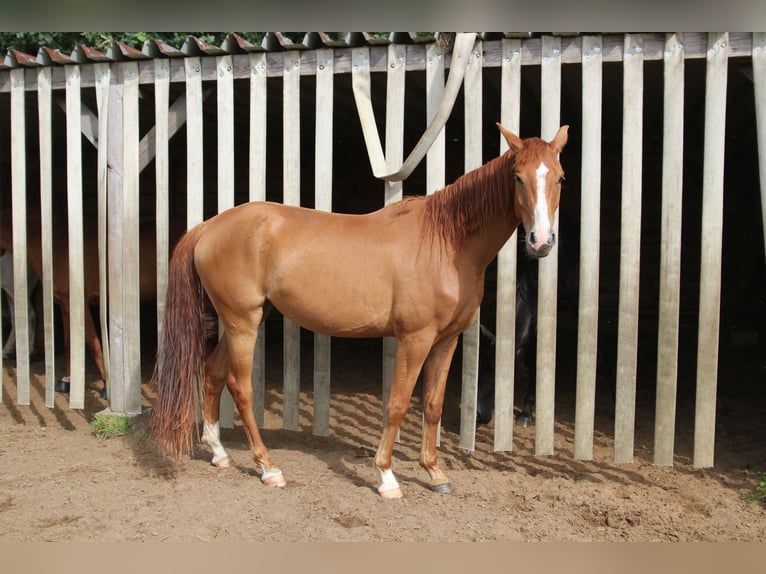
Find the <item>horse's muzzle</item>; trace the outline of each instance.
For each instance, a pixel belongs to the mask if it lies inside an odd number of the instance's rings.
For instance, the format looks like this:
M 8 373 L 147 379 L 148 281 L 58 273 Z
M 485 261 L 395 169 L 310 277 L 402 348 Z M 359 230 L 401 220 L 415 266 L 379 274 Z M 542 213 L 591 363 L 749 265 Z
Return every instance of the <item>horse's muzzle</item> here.
M 555 234 L 551 233 L 547 241 L 543 243 L 538 243 L 537 239 L 534 232 L 531 232 L 526 247 L 527 255 L 534 258 L 541 258 L 548 255 L 555 244 Z

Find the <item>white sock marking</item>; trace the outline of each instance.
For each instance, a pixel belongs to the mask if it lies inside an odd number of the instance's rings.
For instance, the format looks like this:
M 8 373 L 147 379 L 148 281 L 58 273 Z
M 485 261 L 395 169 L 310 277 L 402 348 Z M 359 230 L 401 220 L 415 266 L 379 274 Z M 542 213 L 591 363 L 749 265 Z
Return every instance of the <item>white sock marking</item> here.
M 212 463 L 215 464 L 228 457 L 227 453 L 223 447 L 220 438 L 220 431 L 219 422 L 212 424 L 206 421 L 203 423 L 203 433 L 202 442 L 203 442 L 209 445 L 213 453 Z
M 377 469 L 381 480 L 381 484 L 377 489 L 379 493 L 382 493 L 400 488 L 391 469 L 383 470 Z

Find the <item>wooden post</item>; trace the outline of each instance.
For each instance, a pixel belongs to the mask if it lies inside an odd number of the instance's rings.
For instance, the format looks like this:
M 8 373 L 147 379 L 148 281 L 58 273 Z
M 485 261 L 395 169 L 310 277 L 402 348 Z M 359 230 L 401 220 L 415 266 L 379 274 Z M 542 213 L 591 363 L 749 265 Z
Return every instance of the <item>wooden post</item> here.
M 465 172 L 478 168 L 483 164 L 482 127 L 482 42 L 477 42 L 472 56 L 467 66 L 464 81 L 465 121 Z M 460 436 L 459 447 L 471 451 L 475 449 L 475 438 L 478 374 L 480 318 L 478 313 L 474 323 L 462 333 L 463 355 L 461 405 Z
M 766 247 L 766 32 L 753 32 L 752 62 L 755 99 L 757 144 L 758 150 L 762 214 L 764 235 L 764 243 Z
M 138 64 L 133 62 L 123 64 L 123 190 L 123 242 L 122 273 L 123 277 L 124 363 L 125 407 L 123 412 L 130 414 L 141 414 L 140 306 L 139 237 L 139 176 L 138 91 L 139 83 Z
M 216 58 L 217 78 L 217 178 L 218 187 L 217 192 L 217 202 L 218 214 L 234 206 L 234 100 L 233 61 L 231 56 L 221 56 Z M 234 402 L 228 388 L 223 388 L 219 410 L 219 423 L 221 428 L 234 428 Z
M 85 318 L 84 273 L 83 218 L 82 193 L 81 120 L 81 88 L 80 65 L 66 66 L 67 176 L 68 223 L 70 322 L 70 408 L 84 409 L 85 375 L 85 351 L 84 324 Z
M 316 50 L 316 60 L 317 64 L 316 75 L 315 184 L 315 209 L 325 211 L 332 211 L 333 145 L 334 50 L 330 49 Z M 329 436 L 331 379 L 331 337 L 320 333 L 314 333 L 314 401 L 313 434 L 323 436 Z
M 102 347 L 102 355 L 106 380 L 104 382 L 107 392 L 107 396 L 111 396 L 110 353 L 108 331 L 108 256 L 107 252 L 108 228 L 107 203 L 108 183 L 108 102 L 110 80 L 110 64 L 95 64 L 94 69 L 96 77 L 96 93 L 98 112 L 98 136 L 96 142 L 97 148 L 98 242 L 99 277 L 99 319 L 101 331 L 100 336 Z
M 387 167 L 389 172 L 396 170 L 401 166 L 403 159 L 404 129 L 404 116 L 406 65 L 406 45 L 391 44 L 388 48 L 387 87 L 386 104 L 386 156 Z M 387 418 L 386 409 L 392 383 L 397 344 L 396 339 L 392 337 L 384 337 L 382 344 L 383 351 L 382 382 L 383 426 L 385 426 Z M 388 205 L 403 199 L 403 181 L 384 181 L 384 204 Z M 399 441 L 400 435 L 398 430 L 396 440 Z
M 426 125 L 430 124 L 437 111 L 444 94 L 445 81 L 444 76 L 445 67 L 443 55 L 438 43 L 431 43 L 426 49 Z M 445 186 L 445 157 L 446 143 L 445 130 L 443 127 L 426 154 L 426 194 L 432 194 Z M 437 435 L 436 444 L 440 447 L 441 420 L 437 426 Z M 391 171 L 398 169 L 399 163 L 395 166 L 388 166 Z
M 715 416 L 718 367 L 723 213 L 723 199 L 727 73 L 728 69 L 728 33 L 711 33 L 708 37 L 708 45 L 706 74 L 702 225 L 699 325 L 694 446 L 694 467 L 712 467 L 714 462 Z
M 633 463 L 638 333 L 638 318 L 641 218 L 641 194 L 643 122 L 643 48 L 641 36 L 626 35 L 623 60 L 624 77 L 623 84 L 623 146 L 620 265 L 619 286 L 619 310 L 615 426 L 615 463 Z
M 43 277 L 40 278 L 43 291 L 43 315 L 45 358 L 45 405 L 50 408 L 55 407 L 55 360 L 54 315 L 52 259 L 52 183 L 53 179 L 52 156 L 52 72 L 50 67 L 42 67 L 38 73 L 38 108 L 40 167 L 41 240 Z
M 11 164 L 13 256 L 15 325 L 16 343 L 16 372 L 18 405 L 30 405 L 29 336 L 28 309 L 29 300 L 27 287 L 28 283 L 27 233 L 26 218 L 27 214 L 26 203 L 26 161 L 25 76 L 26 70 L 22 68 L 11 69 Z
M 169 240 L 169 203 L 170 199 L 169 182 L 169 99 L 170 61 L 166 59 L 155 59 L 154 63 L 155 77 L 154 87 L 155 97 L 155 150 L 154 155 L 155 159 L 156 219 L 156 254 L 157 276 L 157 335 L 160 342 L 164 319 L 167 287 L 167 279 L 170 253 Z
M 263 201 L 266 197 L 266 168 L 267 146 L 266 136 L 267 114 L 267 63 L 265 54 L 251 54 L 249 62 L 250 68 L 250 108 L 249 171 L 249 190 L 248 197 L 250 201 Z M 253 413 L 258 426 L 263 427 L 264 423 L 265 399 L 265 321 L 259 327 L 254 353 L 254 361 L 251 382 L 253 389 Z
M 284 204 L 300 206 L 300 51 L 289 51 L 284 53 L 283 82 L 283 166 Z M 283 335 L 284 339 L 284 405 L 283 428 L 291 430 L 299 430 L 300 368 L 301 351 L 300 336 L 300 326 L 284 317 Z
M 574 459 L 579 460 L 593 460 L 593 448 L 598 340 L 600 212 L 601 177 L 602 75 L 602 38 L 598 36 L 584 36 L 582 48 L 582 170 L 580 224 L 580 258 L 578 320 L 577 375 Z
M 495 383 L 494 428 L 494 451 L 513 451 L 515 353 L 516 289 L 517 247 L 518 231 L 514 232 L 498 254 L 497 277 Z M 519 39 L 503 39 L 502 44 L 501 87 L 501 124 L 518 136 L 520 125 L 521 75 L 521 43 Z M 500 141 L 500 152 L 505 153 L 509 147 L 502 134 L 498 134 Z
M 558 259 L 558 247 L 539 261 L 537 363 L 536 396 L 535 449 L 536 455 L 552 455 L 554 451 L 555 364 L 556 360 L 556 330 Z M 559 37 L 543 36 L 542 43 L 541 83 L 542 100 L 541 105 L 541 137 L 546 140 L 553 139 L 560 126 L 561 76 L 561 41 Z M 554 233 L 558 234 L 558 209 L 554 222 Z
M 684 107 L 684 42 L 682 34 L 667 34 L 664 55 L 664 99 L 662 201 L 659 308 L 657 352 L 657 382 L 654 441 L 654 465 L 672 466 L 673 462 L 676 410 L 681 265 Z
M 203 107 L 201 61 L 199 57 L 184 58 L 186 76 L 187 124 L 187 230 L 204 220 L 204 178 L 203 161 L 204 157 L 203 142 Z

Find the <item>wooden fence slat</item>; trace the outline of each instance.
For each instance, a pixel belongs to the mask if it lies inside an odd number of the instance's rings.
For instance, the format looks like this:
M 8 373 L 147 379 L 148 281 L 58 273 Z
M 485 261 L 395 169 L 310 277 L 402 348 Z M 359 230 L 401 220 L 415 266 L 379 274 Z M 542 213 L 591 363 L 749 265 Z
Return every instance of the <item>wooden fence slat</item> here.
M 426 53 L 426 125 L 430 124 L 436 113 L 444 95 L 445 81 L 445 71 L 444 58 L 438 43 L 434 43 L 428 46 Z M 445 128 L 442 128 L 426 154 L 426 194 L 431 194 L 445 187 L 445 161 L 446 143 Z M 437 433 L 436 444 L 440 447 L 441 429 L 441 420 L 437 426 Z M 392 168 L 398 169 L 398 165 Z
M 249 58 L 250 72 L 250 126 L 248 163 L 249 167 L 249 186 L 248 197 L 250 201 L 263 201 L 266 197 L 266 169 L 267 147 L 266 135 L 267 113 L 267 67 L 265 54 L 251 54 Z M 253 413 L 258 427 L 264 426 L 265 399 L 265 321 L 259 327 L 254 353 L 254 361 L 251 382 L 253 389 Z
M 110 66 L 106 64 L 96 64 L 95 69 L 97 78 L 96 83 L 96 93 L 98 114 L 97 135 L 97 155 L 97 199 L 99 278 L 99 320 L 101 331 L 102 356 L 106 380 L 104 382 L 107 392 L 107 398 L 111 393 L 110 354 L 108 331 L 108 259 L 107 255 L 108 231 L 107 203 L 108 179 L 108 101 L 110 82 Z
M 724 176 L 726 100 L 728 61 L 728 33 L 710 33 L 709 37 L 706 75 L 704 156 L 703 181 L 699 321 L 694 444 L 694 467 L 712 467 L 714 458 L 715 420 L 720 313 Z
M 186 74 L 187 128 L 187 229 L 191 228 L 203 221 L 204 215 L 204 182 L 203 159 L 204 155 L 203 142 L 203 105 L 201 63 L 200 57 L 192 57 L 184 60 Z
M 493 447 L 495 451 L 513 451 L 515 356 L 516 284 L 517 250 L 518 230 L 514 232 L 498 254 L 497 269 L 496 334 L 494 428 L 494 442 Z M 521 60 L 520 55 L 521 43 L 519 39 L 504 39 L 503 44 L 503 53 L 501 77 L 501 124 L 515 134 L 519 134 L 520 120 L 521 80 Z M 499 133 L 501 154 L 508 150 L 508 145 L 503 136 Z
M 219 213 L 234 206 L 234 94 L 233 65 L 231 56 L 221 56 L 216 58 L 217 70 L 217 173 L 217 207 Z M 219 422 L 221 428 L 234 428 L 234 401 L 227 387 L 224 387 L 221 396 Z
M 287 205 L 300 205 L 300 51 L 289 51 L 284 53 L 283 86 L 283 179 L 284 191 L 283 202 Z M 284 339 L 284 405 L 283 428 L 291 430 L 299 430 L 300 368 L 300 327 L 295 323 L 285 318 L 283 327 Z
M 556 332 L 558 257 L 558 249 L 553 249 L 549 255 L 541 259 L 539 263 L 537 360 L 536 391 L 535 451 L 540 456 L 552 455 L 554 451 L 554 412 L 555 390 Z M 541 111 L 541 135 L 543 139 L 549 140 L 553 138 L 559 129 L 561 101 L 561 39 L 557 37 L 543 36 L 541 72 L 541 90 L 542 94 Z M 558 234 L 558 209 L 554 222 L 554 233 Z
M 315 208 L 324 211 L 332 211 L 333 171 L 334 57 L 333 49 L 316 50 L 317 62 L 316 87 Z M 314 401 L 313 434 L 321 436 L 329 436 L 331 377 L 331 337 L 320 333 L 314 333 Z
M 40 278 L 43 292 L 43 317 L 45 360 L 45 405 L 52 409 L 55 404 L 55 361 L 54 314 L 52 263 L 52 185 L 53 179 L 52 156 L 52 105 L 51 68 L 45 67 L 38 70 L 38 110 L 40 165 L 41 240 L 43 277 Z
M 483 162 L 482 129 L 482 41 L 475 44 L 473 53 L 466 69 L 464 81 L 465 121 L 465 173 L 481 166 Z M 471 326 L 464 331 L 462 337 L 463 355 L 460 430 L 459 447 L 471 451 L 475 450 L 475 442 L 479 349 L 480 316 L 477 312 L 477 317 Z
M 635 420 L 635 395 L 637 364 L 639 280 L 641 225 L 641 199 L 643 112 L 643 61 L 642 38 L 637 35 L 626 35 L 625 40 L 623 95 L 623 149 L 620 264 L 619 283 L 619 304 L 615 428 L 615 463 L 633 463 Z
M 753 76 L 755 96 L 756 124 L 757 141 L 759 164 L 761 199 L 761 210 L 763 221 L 764 243 L 766 247 L 766 32 L 755 32 L 753 36 L 752 59 Z
M 123 281 L 122 266 L 123 246 L 123 151 L 124 143 L 122 135 L 123 109 L 123 99 L 124 87 L 122 83 L 114 82 L 109 87 L 107 119 L 108 140 L 107 144 L 109 169 L 108 174 L 107 204 L 108 220 L 108 243 L 107 247 L 109 263 L 108 268 L 109 332 L 110 368 L 110 382 L 109 406 L 115 412 L 124 412 L 124 360 Z
M 677 373 L 678 364 L 682 220 L 684 102 L 684 43 L 682 34 L 667 34 L 664 68 L 663 164 L 662 189 L 659 305 L 657 353 L 657 381 L 653 460 L 655 465 L 672 466 L 673 462 L 676 410 Z
M 405 45 L 392 44 L 388 48 L 387 86 L 386 103 L 386 156 L 387 167 L 389 172 L 396 170 L 402 165 L 404 149 L 404 115 L 406 66 L 407 50 Z M 397 345 L 395 337 L 384 337 L 382 344 L 382 393 L 383 415 L 382 420 L 384 427 L 387 419 L 386 412 L 386 407 L 392 383 L 394 366 Z M 403 198 L 403 181 L 384 181 L 384 201 L 386 206 Z M 396 442 L 400 440 L 400 434 L 397 430 Z
M 67 80 L 66 94 L 67 122 L 66 134 L 67 140 L 67 190 L 69 249 L 70 340 L 70 407 L 76 409 L 84 409 L 85 373 L 85 360 L 84 317 L 85 309 L 84 286 L 83 219 L 82 192 L 81 109 L 80 66 L 68 66 L 66 70 Z
M 123 215 L 123 255 L 122 262 L 123 284 L 124 348 L 124 409 L 119 411 L 129 414 L 141 414 L 140 303 L 139 238 L 139 89 L 138 63 L 124 63 L 123 122 Z
M 170 253 L 169 240 L 169 204 L 170 200 L 169 179 L 169 97 L 170 67 L 167 59 L 155 59 L 155 82 L 154 86 L 155 98 L 154 153 L 155 164 L 156 212 L 156 253 L 157 275 L 157 333 L 159 342 L 164 320 L 168 270 Z
M 16 372 L 18 405 L 30 405 L 29 336 L 28 309 L 29 300 L 27 287 L 28 283 L 27 273 L 28 267 L 26 236 L 27 197 L 26 190 L 27 183 L 26 166 L 25 81 L 25 69 L 19 68 L 11 71 L 12 84 L 11 93 L 11 167 L 13 255 L 14 296 L 16 347 Z
M 583 37 L 582 93 L 582 170 L 580 224 L 580 258 L 578 320 L 577 371 L 574 459 L 579 460 L 592 460 L 594 429 L 598 338 L 600 226 L 602 94 L 602 40 L 600 36 Z

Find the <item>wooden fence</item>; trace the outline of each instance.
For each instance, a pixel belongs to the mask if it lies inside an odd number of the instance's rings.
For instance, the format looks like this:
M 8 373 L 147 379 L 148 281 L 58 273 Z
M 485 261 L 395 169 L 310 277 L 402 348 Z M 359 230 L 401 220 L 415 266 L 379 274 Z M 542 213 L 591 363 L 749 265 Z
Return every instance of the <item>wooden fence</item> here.
M 28 163 L 38 167 L 42 223 L 46 404 L 53 407 L 53 300 L 51 280 L 52 160 L 52 119 L 62 93 L 65 101 L 71 309 L 71 408 L 84 408 L 83 264 L 82 135 L 96 147 L 101 278 L 110 294 L 100 302 L 108 371 L 111 410 L 131 414 L 141 412 L 141 370 L 138 285 L 139 173 L 151 160 L 155 160 L 159 322 L 161 326 L 169 244 L 169 139 L 185 124 L 187 227 L 203 221 L 205 154 L 217 154 L 218 212 L 234 205 L 234 160 L 235 82 L 249 82 L 248 200 L 265 199 L 267 159 L 272 152 L 267 136 L 267 80 L 282 78 L 282 175 L 284 203 L 301 203 L 301 121 L 315 122 L 315 209 L 332 210 L 334 81 L 339 75 L 386 77 L 385 150 L 390 169 L 400 164 L 404 153 L 406 72 L 425 73 L 427 121 L 432 117 L 442 97 L 451 59 L 435 42 L 352 46 L 338 42 L 314 49 L 253 50 L 249 53 L 149 52 L 147 59 L 129 51 L 120 61 L 99 62 L 74 56 L 58 63 L 24 60 L 12 52 L 0 74 L 0 96 L 9 93 L 10 159 L 15 270 L 26 269 L 25 228 L 27 189 L 39 185 L 29 180 Z M 766 165 L 766 63 L 764 34 L 690 33 L 526 38 L 479 36 L 464 78 L 464 169 L 482 164 L 482 73 L 490 68 L 500 70 L 500 121 L 514 131 L 520 131 L 522 67 L 540 68 L 541 137 L 551 139 L 560 125 L 562 64 L 582 67 L 580 273 L 574 458 L 592 460 L 598 326 L 602 134 L 603 66 L 609 62 L 623 65 L 623 116 L 618 331 L 614 447 L 614 462 L 631 463 L 634 451 L 641 219 L 644 62 L 661 60 L 664 72 L 661 253 L 654 463 L 672 466 L 676 412 L 681 244 L 681 193 L 683 173 L 684 67 L 688 60 L 706 61 L 702 246 L 699 298 L 699 328 L 694 466 L 713 466 L 719 328 L 725 114 L 728 59 L 750 58 L 755 89 L 761 167 Z M 497 371 L 494 448 L 499 451 L 513 450 L 514 354 L 516 235 L 497 257 Z M 540 263 L 535 451 L 540 456 L 554 453 L 558 249 Z M 474 450 L 478 351 L 478 322 L 464 334 L 460 447 Z M 300 378 L 300 328 L 284 321 L 284 429 L 298 429 Z M 331 397 L 330 338 L 314 335 L 314 433 L 328 435 Z M 30 403 L 25 296 L 16 296 L 18 405 Z M 427 190 L 445 185 L 445 134 L 441 133 L 427 155 Z M 217 103 L 217 150 L 203 146 L 203 101 L 214 89 Z M 260 336 L 254 373 L 256 419 L 263 425 L 264 393 L 264 336 Z M 153 85 L 154 127 L 139 138 L 140 88 Z M 315 76 L 315 118 L 300 116 L 301 79 Z M 383 395 L 391 373 L 394 341 L 384 341 Z M 387 204 L 402 197 L 402 182 L 381 182 Z M 27 127 L 29 95 L 37 93 L 37 128 Z M 39 157 L 32 159 L 26 137 L 30 129 L 38 129 Z M 98 110 L 88 110 L 80 96 L 95 89 Z M 222 426 L 233 425 L 231 397 L 222 408 Z M 26 293 L 26 273 L 15 272 L 15 293 Z M 184 85 L 183 94 L 170 103 L 170 86 Z M 761 170 L 761 191 L 766 215 L 766 176 Z

